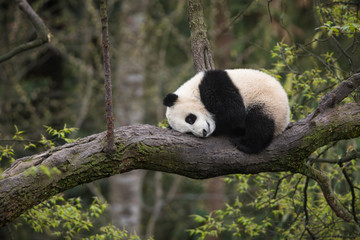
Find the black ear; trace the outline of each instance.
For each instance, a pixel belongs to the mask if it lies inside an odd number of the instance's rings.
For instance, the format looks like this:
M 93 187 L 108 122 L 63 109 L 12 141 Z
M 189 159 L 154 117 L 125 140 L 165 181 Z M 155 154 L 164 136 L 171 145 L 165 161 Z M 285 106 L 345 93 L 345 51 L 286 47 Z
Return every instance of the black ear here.
M 168 107 L 169 107 L 173 106 L 178 98 L 178 97 L 179 96 L 174 93 L 170 93 L 168 94 L 167 94 L 163 100 L 163 104 Z

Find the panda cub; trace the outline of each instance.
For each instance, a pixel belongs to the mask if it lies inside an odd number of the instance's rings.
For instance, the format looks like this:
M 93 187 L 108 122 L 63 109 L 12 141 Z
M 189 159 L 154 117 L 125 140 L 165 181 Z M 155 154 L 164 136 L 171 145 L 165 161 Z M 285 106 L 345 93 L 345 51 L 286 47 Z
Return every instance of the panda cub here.
M 270 143 L 274 136 L 281 134 L 288 124 L 290 111 L 289 108 L 287 95 L 280 83 L 273 77 L 261 71 L 250 69 L 233 69 L 229 70 L 211 70 L 198 73 L 172 93 L 167 94 L 162 103 L 167 107 L 166 114 L 170 127 L 182 133 L 191 133 L 198 137 L 207 137 L 211 135 L 224 135 L 229 136 L 231 141 L 238 150 L 251 154 L 259 152 L 266 148 Z

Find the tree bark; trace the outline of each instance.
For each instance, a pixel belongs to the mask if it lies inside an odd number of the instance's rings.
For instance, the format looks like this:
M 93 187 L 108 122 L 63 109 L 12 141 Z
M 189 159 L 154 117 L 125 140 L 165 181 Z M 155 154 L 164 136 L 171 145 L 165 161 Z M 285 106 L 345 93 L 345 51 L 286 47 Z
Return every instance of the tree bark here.
M 104 151 L 111 153 L 115 151 L 114 138 L 114 120 L 113 116 L 112 97 L 112 89 L 111 74 L 110 51 L 110 46 L 108 30 L 108 24 L 107 7 L 106 0 L 100 0 L 100 14 L 102 26 L 102 42 L 103 54 L 104 76 L 105 98 L 105 109 L 107 124 L 107 144 Z
M 216 68 L 215 67 L 211 52 L 210 44 L 207 38 L 207 28 L 204 19 L 202 6 L 200 0 L 188 0 L 188 5 L 189 23 L 191 35 L 190 36 L 191 46 L 193 54 L 193 58 L 196 71 L 197 72 Z
M 146 169 L 173 173 L 197 179 L 202 179 L 231 174 L 247 174 L 264 172 L 287 171 L 308 175 L 321 183 L 319 175 L 314 171 L 309 171 L 310 167 L 304 161 L 314 150 L 333 141 L 355 138 L 360 136 L 360 105 L 356 103 L 350 103 L 345 105 L 326 109 L 310 120 L 305 119 L 293 124 L 281 135 L 275 138 L 268 148 L 259 154 L 253 155 L 248 155 L 235 149 L 225 137 L 198 138 L 171 130 L 163 129 L 148 125 L 138 125 L 123 127 L 115 130 L 115 137 L 116 153 L 109 155 L 103 151 L 106 141 L 106 133 L 97 134 L 81 139 L 74 143 L 64 145 L 36 155 L 19 159 L 8 169 L 2 174 L 3 178 L 0 182 L 0 227 L 12 221 L 27 209 L 56 194 L 76 186 L 102 178 L 136 169 Z M 337 209 L 341 204 L 330 195 L 329 200 L 333 201 L 332 206 L 336 214 L 346 220 L 349 220 L 346 210 L 341 216 L 343 209 Z M 56 167 L 62 173 L 49 177 L 41 171 L 42 167 L 52 168 Z M 327 188 L 323 195 L 328 194 Z

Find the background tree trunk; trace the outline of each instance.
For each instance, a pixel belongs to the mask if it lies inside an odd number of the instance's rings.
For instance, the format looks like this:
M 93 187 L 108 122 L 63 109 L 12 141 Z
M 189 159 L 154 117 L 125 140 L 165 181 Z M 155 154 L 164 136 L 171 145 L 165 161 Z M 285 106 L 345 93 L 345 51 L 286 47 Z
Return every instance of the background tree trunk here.
M 118 24 L 119 28 L 115 38 L 117 42 L 114 42 L 116 56 L 115 71 L 115 79 L 114 100 L 116 121 L 116 125 L 121 126 L 142 123 L 144 114 L 143 103 L 143 87 L 145 76 L 144 55 L 144 47 L 143 42 L 145 33 L 141 28 L 145 20 L 148 1 L 146 0 L 137 1 L 123 0 Z M 142 190 L 142 184 L 144 171 L 140 170 L 114 176 L 110 178 L 110 200 L 112 217 L 114 224 L 120 228 L 124 228 L 132 232 L 140 233 L 141 220 Z

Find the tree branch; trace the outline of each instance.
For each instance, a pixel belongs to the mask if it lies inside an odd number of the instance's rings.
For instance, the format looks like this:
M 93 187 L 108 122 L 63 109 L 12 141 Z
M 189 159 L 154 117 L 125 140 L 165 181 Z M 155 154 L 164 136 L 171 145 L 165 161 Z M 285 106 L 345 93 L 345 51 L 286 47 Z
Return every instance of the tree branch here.
M 331 108 L 338 104 L 344 99 L 351 93 L 360 86 L 360 73 L 355 73 L 346 80 L 342 82 L 335 88 L 331 91 L 327 93 L 323 96 L 319 102 L 319 106 L 318 107 L 312 114 L 308 115 L 308 117 L 313 118 L 316 116 L 321 112 L 327 110 L 325 109 Z
M 327 202 L 329 205 L 333 210 L 337 216 L 345 220 L 346 221 L 350 222 L 354 219 L 353 218 L 352 214 L 340 203 L 336 197 L 332 188 L 331 187 L 330 178 L 322 172 L 311 167 L 312 166 L 304 165 L 304 169 L 303 167 L 299 172 L 305 175 L 314 179 L 319 185 Z
M 34 40 L 20 45 L 7 53 L 0 56 L 0 63 L 5 61 L 20 53 L 37 47 L 42 45 L 43 44 L 51 41 L 51 33 L 37 13 L 31 7 L 26 0 L 16 0 L 16 1 L 19 6 L 19 7 L 25 14 L 33 26 L 37 34 L 37 38 Z
M 342 170 L 344 176 L 349 186 L 352 197 L 352 201 L 351 205 L 352 209 L 351 208 L 352 212 L 354 221 L 359 224 L 359 222 L 356 215 L 356 197 L 355 193 L 354 186 L 345 168 L 342 163 L 339 163 L 339 166 Z
M 114 141 L 114 125 L 112 101 L 112 93 L 111 72 L 110 53 L 109 49 L 110 47 L 108 31 L 108 26 L 107 7 L 106 0 L 100 0 L 100 14 L 102 26 L 102 43 L 103 53 L 104 75 L 105 97 L 105 107 L 107 123 L 107 143 L 104 150 L 109 153 L 112 153 L 116 151 Z
M 0 226 L 7 224 L 28 209 L 53 195 L 81 184 L 87 183 L 102 178 L 136 169 L 146 169 L 174 173 L 192 178 L 201 179 L 236 173 L 241 174 L 281 171 L 290 171 L 304 174 L 315 179 L 320 185 L 325 181 L 320 181 L 314 171 L 307 173 L 309 169 L 304 160 L 316 149 L 333 141 L 352 138 L 360 136 L 360 105 L 353 103 L 329 109 L 310 121 L 302 120 L 294 124 L 281 135 L 275 138 L 270 146 L 260 154 L 254 155 L 248 155 L 235 149 L 228 140 L 222 137 L 198 138 L 171 130 L 145 125 L 128 126 L 120 128 L 115 131 L 115 138 L 116 152 L 110 156 L 103 151 L 106 140 L 106 133 L 97 134 L 81 139 L 74 143 L 63 145 L 40 154 L 19 159 L 1 175 L 5 178 L 0 181 Z M 45 167 L 50 168 L 56 167 L 62 174 L 56 174 L 49 178 L 41 169 Z M 322 187 L 332 198 L 326 198 L 337 204 L 329 204 L 334 208 L 338 208 L 338 202 L 328 187 Z M 350 220 L 346 214 L 343 219 Z
M 207 38 L 207 28 L 204 20 L 203 11 L 202 5 L 200 0 L 188 0 L 188 10 L 190 30 L 191 36 L 190 34 L 190 39 L 193 56 L 194 63 L 196 72 L 207 70 L 214 69 L 215 67 L 209 42 Z

